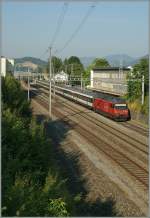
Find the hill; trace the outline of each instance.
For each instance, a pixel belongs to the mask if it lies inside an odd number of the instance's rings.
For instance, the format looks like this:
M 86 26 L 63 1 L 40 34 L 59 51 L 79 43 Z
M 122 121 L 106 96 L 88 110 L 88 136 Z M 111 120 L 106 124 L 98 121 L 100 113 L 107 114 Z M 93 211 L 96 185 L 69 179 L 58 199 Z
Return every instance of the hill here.
M 109 55 L 105 57 L 110 64 L 111 66 L 116 67 L 121 66 L 119 65 L 125 66 L 129 66 L 129 62 L 130 63 L 136 59 L 125 54 L 115 54 L 113 55 Z
M 36 65 L 42 66 L 46 66 L 47 62 L 42 60 L 38 58 L 32 57 L 25 57 L 21 58 L 16 58 L 15 60 L 15 64 L 20 64 L 26 62 L 30 62 Z
M 146 58 L 144 59 L 149 59 L 149 55 L 147 55 L 137 58 L 129 63 L 129 65 L 133 66 L 138 63 L 141 59 Z
M 124 54 L 112 54 L 114 55 L 109 55 L 101 58 L 104 58 L 109 62 L 111 66 L 115 67 L 119 67 L 121 63 L 123 67 L 132 66 L 133 66 L 139 62 L 141 60 L 139 59 L 145 58 L 149 58 L 149 56 L 147 55 L 137 58 L 134 58 L 128 55 Z M 82 63 L 84 66 L 85 67 L 89 66 L 96 57 L 80 57 L 80 59 Z
M 80 59 L 81 63 L 85 66 L 83 67 L 88 67 L 96 57 L 80 57 Z

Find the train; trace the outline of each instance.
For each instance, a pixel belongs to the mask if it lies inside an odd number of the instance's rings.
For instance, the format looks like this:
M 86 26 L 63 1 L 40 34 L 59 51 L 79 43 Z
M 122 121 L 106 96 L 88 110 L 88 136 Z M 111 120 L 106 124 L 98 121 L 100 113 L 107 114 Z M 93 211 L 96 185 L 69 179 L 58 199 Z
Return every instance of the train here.
M 125 100 L 119 97 L 112 96 L 104 93 L 100 93 L 91 91 L 83 90 L 78 90 L 72 87 L 55 86 L 55 93 L 74 101 L 87 107 L 100 114 L 110 118 L 116 121 L 127 121 L 131 119 L 130 111 L 127 104 Z M 36 84 L 39 85 L 42 83 L 42 82 L 41 81 Z M 45 82 L 43 83 L 44 85 L 45 83 Z

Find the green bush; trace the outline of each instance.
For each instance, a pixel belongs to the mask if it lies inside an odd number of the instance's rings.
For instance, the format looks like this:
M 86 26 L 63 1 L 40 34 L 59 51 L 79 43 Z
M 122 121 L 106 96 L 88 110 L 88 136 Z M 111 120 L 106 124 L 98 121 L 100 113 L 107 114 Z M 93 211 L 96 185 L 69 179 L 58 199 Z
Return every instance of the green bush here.
M 149 115 L 149 96 L 146 96 L 144 100 L 144 103 L 141 108 L 141 112 L 147 115 Z
M 134 65 L 133 70 L 133 71 L 129 73 L 127 77 L 128 81 L 128 88 L 127 99 L 130 103 L 131 107 L 134 108 L 134 111 L 142 112 L 143 113 L 147 115 L 148 115 L 148 108 L 149 100 L 148 102 L 149 88 L 149 66 L 148 59 L 144 58 L 140 60 L 140 61 L 138 64 Z M 141 105 L 142 91 L 142 76 L 144 76 L 144 86 L 145 100 L 144 105 Z
M 13 112 L 17 113 L 16 114 L 26 118 L 29 117 L 30 119 L 31 115 L 30 102 L 27 101 L 27 99 L 26 95 L 24 91 L 21 87 L 20 83 L 16 80 L 15 81 L 14 77 L 9 75 L 4 78 L 2 76 L 2 107 L 3 109 L 8 108 Z
M 2 112 L 2 216 L 67 216 L 72 206 L 72 199 L 66 187 L 65 181 L 61 176 L 60 170 L 56 164 L 52 147 L 51 141 L 47 139 L 42 125 L 38 125 L 34 119 L 28 119 L 27 114 L 30 115 L 30 104 L 26 101 L 26 97 L 18 82 L 12 77 L 6 77 L 3 81 L 3 102 L 4 106 Z M 27 106 L 22 106 L 22 102 L 26 105 Z

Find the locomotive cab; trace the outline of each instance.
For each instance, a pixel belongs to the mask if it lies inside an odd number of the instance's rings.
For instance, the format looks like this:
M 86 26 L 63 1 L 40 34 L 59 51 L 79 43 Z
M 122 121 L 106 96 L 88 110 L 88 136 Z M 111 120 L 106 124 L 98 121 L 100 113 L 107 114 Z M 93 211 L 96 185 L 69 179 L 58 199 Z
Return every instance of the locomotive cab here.
M 126 103 L 118 103 L 120 104 L 117 103 L 115 104 L 113 104 L 114 113 L 116 121 L 117 120 L 128 120 L 129 118 L 129 111 L 128 107 Z
M 115 104 L 113 105 L 114 109 L 119 110 L 127 110 L 128 109 L 127 104 L 122 104 L 124 103 L 120 104 Z

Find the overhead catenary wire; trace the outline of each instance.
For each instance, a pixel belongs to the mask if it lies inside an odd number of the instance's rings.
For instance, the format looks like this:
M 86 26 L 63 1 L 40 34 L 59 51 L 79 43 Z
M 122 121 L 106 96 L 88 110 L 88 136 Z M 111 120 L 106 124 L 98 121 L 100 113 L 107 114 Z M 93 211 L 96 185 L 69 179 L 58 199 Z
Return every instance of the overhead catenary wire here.
M 39 58 L 40 59 L 44 57 L 48 52 L 49 50 L 47 48 Z
M 52 46 L 56 40 L 60 31 L 62 25 L 64 20 L 64 18 L 68 8 L 69 2 L 64 2 L 62 7 L 62 11 L 59 16 L 57 23 L 55 33 L 54 31 L 53 37 L 50 44 L 51 46 L 52 48 Z M 50 48 L 46 49 L 45 50 L 41 56 L 40 55 L 40 59 L 46 55 L 48 53 L 49 49 Z
M 83 18 L 75 30 L 70 37 L 66 42 L 62 48 L 60 50 L 56 49 L 53 53 L 55 55 L 61 53 L 70 43 L 80 30 L 92 12 L 95 7 L 96 7 L 96 3 L 98 3 L 98 0 L 94 0 L 90 6 L 88 10 Z M 64 18 L 68 8 L 69 2 L 64 2 L 63 6 L 62 7 L 62 12 L 59 17 L 57 23 L 56 29 L 53 36 L 51 43 L 51 47 L 55 48 L 53 47 L 55 46 L 53 46 L 58 36 L 58 32 L 59 33 L 64 20 Z M 46 49 L 44 53 L 42 54 L 40 58 L 46 55 L 47 52 L 48 54 L 49 49 Z
M 64 20 L 65 16 L 66 13 L 68 8 L 69 2 L 64 2 L 63 6 L 62 7 L 62 12 L 61 12 L 59 17 L 58 18 L 57 24 L 56 25 L 56 29 L 52 38 L 51 45 L 50 43 L 51 47 L 54 45 L 54 44 L 57 38 L 59 33 Z
M 75 30 L 70 37 L 66 42 L 63 47 L 59 50 L 57 50 L 55 54 L 57 53 L 61 53 L 70 43 L 73 39 L 78 33 L 83 26 L 90 15 L 96 6 L 96 2 L 97 4 L 98 2 L 99 1 L 95 0 L 89 8 L 85 15 Z

